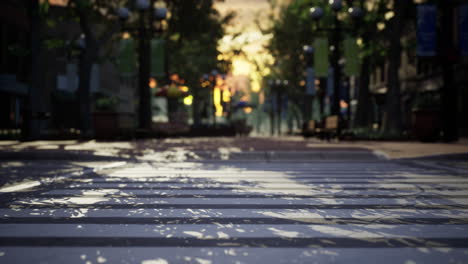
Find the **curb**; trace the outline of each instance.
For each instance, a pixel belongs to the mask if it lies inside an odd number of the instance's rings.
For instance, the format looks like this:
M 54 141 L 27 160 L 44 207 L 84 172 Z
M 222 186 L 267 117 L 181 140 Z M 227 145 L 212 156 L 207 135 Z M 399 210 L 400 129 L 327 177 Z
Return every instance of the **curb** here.
M 467 169 L 444 165 L 437 162 L 434 162 L 434 160 L 425 160 L 427 161 L 421 160 L 400 160 L 397 162 L 400 162 L 407 165 L 414 165 L 425 168 L 425 169 L 438 170 L 456 174 L 461 175 L 465 175 L 468 173 Z
M 390 156 L 386 153 L 382 151 L 378 150 L 373 150 L 372 152 L 378 159 L 383 160 L 391 160 Z
M 197 151 L 185 156 L 185 161 L 236 161 L 267 162 L 271 162 L 286 161 L 291 162 L 296 161 L 296 162 L 319 161 L 335 161 L 339 160 L 348 161 L 361 161 L 366 160 L 371 161 L 388 160 L 388 156 L 386 154 L 368 150 L 351 150 L 347 151 L 341 150 L 335 150 L 331 151 L 262 151 L 240 152 L 232 152 L 226 153 L 210 151 Z
M 119 157 L 105 156 L 94 155 L 89 153 L 85 153 L 72 151 L 20 151 L 16 152 L 12 151 L 0 151 L 0 161 L 3 160 L 63 160 L 86 161 L 118 161 L 129 160 L 124 158 Z
M 122 161 L 120 162 L 116 162 L 101 166 L 94 168 L 89 168 L 82 171 L 74 172 L 66 174 L 59 176 L 43 178 L 39 180 L 33 181 L 24 181 L 17 184 L 5 187 L 0 188 L 0 194 L 2 194 L 23 191 L 35 187 L 52 183 L 77 176 L 81 176 L 101 171 L 107 169 L 115 168 L 123 166 L 127 164 L 127 162 Z

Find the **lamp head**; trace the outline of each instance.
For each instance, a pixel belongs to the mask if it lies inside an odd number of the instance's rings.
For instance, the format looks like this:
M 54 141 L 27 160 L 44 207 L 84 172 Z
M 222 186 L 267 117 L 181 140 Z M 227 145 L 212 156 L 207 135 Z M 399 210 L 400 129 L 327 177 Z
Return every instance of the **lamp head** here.
M 130 16 L 131 13 L 130 13 L 129 9 L 124 7 L 121 7 L 117 9 L 117 13 L 116 11 L 118 17 L 122 20 L 127 20 Z
M 147 10 L 150 6 L 150 1 L 148 0 L 136 0 L 136 8 L 141 11 Z
M 364 16 L 364 12 L 362 8 L 358 7 L 350 7 L 348 10 L 349 13 L 351 17 L 355 19 L 359 19 L 363 17 Z
M 307 54 L 312 54 L 313 52 L 314 51 L 312 46 L 308 45 L 304 45 L 303 47 L 303 51 Z
M 80 49 L 84 50 L 86 47 L 86 39 L 84 35 L 83 34 L 80 36 L 81 37 L 77 39 L 75 43 L 76 43 L 76 46 Z
M 154 16 L 156 20 L 162 20 L 166 19 L 167 15 L 168 12 L 166 8 L 156 8 L 154 11 Z
M 329 0 L 329 3 L 333 11 L 334 10 L 336 12 L 341 10 L 343 5 L 342 2 L 342 0 Z
M 324 12 L 322 8 L 320 7 L 312 7 L 310 10 L 310 16 L 315 20 L 319 20 L 324 16 Z

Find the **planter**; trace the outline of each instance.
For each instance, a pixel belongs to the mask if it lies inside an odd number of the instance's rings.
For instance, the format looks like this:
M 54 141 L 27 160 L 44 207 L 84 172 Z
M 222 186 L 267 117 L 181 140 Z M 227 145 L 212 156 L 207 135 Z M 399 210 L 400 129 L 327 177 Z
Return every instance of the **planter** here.
M 115 138 L 118 134 L 119 129 L 118 120 L 118 113 L 114 112 L 93 112 L 93 120 L 95 136 L 98 139 L 110 139 Z
M 440 137 L 441 126 L 440 113 L 439 109 L 416 109 L 412 111 L 412 117 L 413 133 L 416 138 L 421 141 L 426 142 L 430 142 L 437 141 Z

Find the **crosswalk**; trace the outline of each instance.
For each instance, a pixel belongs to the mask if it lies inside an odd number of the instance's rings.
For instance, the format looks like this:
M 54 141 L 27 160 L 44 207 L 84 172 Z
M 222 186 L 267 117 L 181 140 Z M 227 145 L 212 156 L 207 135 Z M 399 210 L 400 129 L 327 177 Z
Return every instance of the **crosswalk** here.
M 18 193 L 5 201 L 0 210 L 0 263 L 131 263 L 154 264 L 179 263 L 366 263 L 468 263 L 468 175 L 405 165 L 395 162 L 378 160 L 360 161 L 311 161 L 307 162 L 219 161 L 162 163 L 148 162 L 135 163 L 96 174 L 80 176 L 33 191 Z

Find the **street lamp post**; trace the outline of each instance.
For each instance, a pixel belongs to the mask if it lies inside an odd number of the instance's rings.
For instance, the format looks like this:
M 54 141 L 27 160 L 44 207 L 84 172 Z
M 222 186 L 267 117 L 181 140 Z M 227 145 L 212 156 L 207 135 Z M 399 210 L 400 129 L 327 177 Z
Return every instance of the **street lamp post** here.
M 136 2 L 136 6 L 139 12 L 139 25 L 138 29 L 139 33 L 139 50 L 138 55 L 139 72 L 138 76 L 139 98 L 138 114 L 139 118 L 139 128 L 144 129 L 150 129 L 151 123 L 151 114 L 150 95 L 150 91 L 148 87 L 148 83 L 150 72 L 150 49 L 148 37 L 148 31 L 146 25 L 146 11 L 149 7 L 150 3 L 148 0 L 139 0 Z
M 276 103 L 276 124 L 277 136 L 281 135 L 281 126 L 282 104 L 282 96 L 284 88 L 288 86 L 289 82 L 288 80 L 284 80 L 276 79 L 277 80 L 272 80 L 268 81 L 268 84 L 270 88 L 270 95 L 272 99 L 271 102 L 270 120 L 271 124 L 270 129 L 271 135 L 274 135 L 275 127 L 275 116 L 273 104 L 274 106 Z M 277 95 L 276 96 L 276 102 L 273 101 L 273 94 Z
M 341 22 L 338 17 L 338 13 L 342 10 L 343 7 L 342 0 L 329 0 L 330 7 L 334 13 L 334 24 L 333 28 L 325 28 L 325 30 L 332 32 L 331 45 L 332 54 L 331 59 L 331 64 L 334 71 L 334 76 L 333 83 L 334 87 L 333 96 L 333 101 L 331 110 L 332 114 L 337 116 L 341 122 L 340 91 L 342 75 L 341 67 L 340 63 L 341 57 L 341 51 L 340 47 L 341 43 L 342 26 Z M 310 10 L 310 15 L 314 20 L 319 21 L 323 17 L 325 13 L 323 9 L 319 7 L 312 7 Z M 347 10 L 350 16 L 355 19 L 361 18 L 363 16 L 363 12 L 361 8 L 357 7 L 351 7 Z M 339 121 L 338 128 L 338 134 L 340 133 L 341 125 Z
M 139 67 L 138 79 L 139 95 L 139 105 L 138 109 L 139 123 L 139 128 L 146 130 L 150 130 L 152 121 L 151 106 L 151 94 L 149 84 L 151 65 L 151 54 L 150 41 L 153 31 L 152 32 L 153 24 L 153 19 L 162 20 L 166 17 L 167 12 L 165 8 L 156 8 L 148 16 L 147 11 L 153 7 L 155 0 L 136 0 L 136 7 L 140 13 L 139 18 L 139 27 L 138 25 L 139 41 L 138 61 Z
M 454 30 L 453 31 L 454 6 L 454 1 L 442 1 L 438 4 L 441 11 L 441 28 L 440 33 L 442 41 L 441 40 L 442 62 L 442 70 L 443 86 L 441 90 L 442 120 L 442 128 L 443 140 L 446 142 L 452 142 L 457 141 L 459 137 L 458 132 L 458 103 L 457 98 L 458 92 L 458 88 L 454 81 L 454 63 L 456 59 L 456 54 L 454 51 L 455 44 L 453 40 Z
M 309 88 L 310 87 L 314 85 L 314 83 L 308 83 L 311 82 L 315 82 L 315 79 L 312 79 L 313 76 L 309 76 L 309 74 L 311 74 L 310 70 L 312 69 L 313 65 L 313 54 L 314 50 L 312 46 L 308 45 L 304 45 L 303 49 L 306 65 L 306 90 L 307 90 L 305 98 L 306 100 L 304 105 L 305 109 L 304 110 L 305 120 L 306 122 L 312 119 L 312 108 L 313 94 L 310 93 Z
M 214 97 L 214 90 L 217 84 L 217 78 L 219 74 L 218 70 L 214 69 L 215 70 L 212 70 L 210 74 L 211 82 L 211 88 L 210 99 L 212 111 L 213 116 L 213 125 L 216 126 L 216 109 Z

